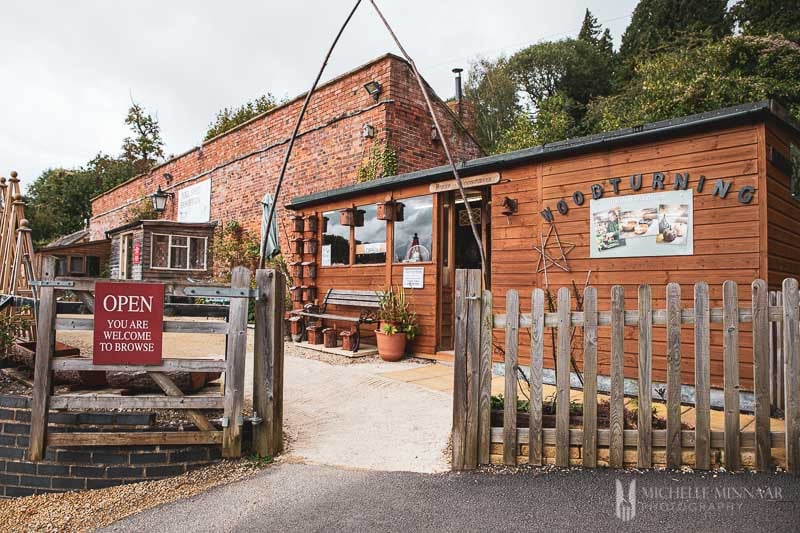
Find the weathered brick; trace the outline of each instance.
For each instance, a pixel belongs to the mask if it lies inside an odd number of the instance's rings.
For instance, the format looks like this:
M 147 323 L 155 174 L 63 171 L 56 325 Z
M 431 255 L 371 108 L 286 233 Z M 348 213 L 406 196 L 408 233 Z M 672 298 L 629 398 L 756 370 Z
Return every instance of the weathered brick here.
M 113 479 L 86 479 L 86 489 L 97 489 L 110 487 L 120 485 L 120 481 Z
M 208 461 L 208 449 L 204 448 L 192 448 L 182 451 L 170 452 L 170 462 L 177 463 L 185 462 L 192 463 L 190 462 Z
M 12 486 L 6 486 L 5 491 L 5 497 L 21 497 L 33 495 L 37 493 L 37 491 L 35 488 Z
M 17 459 L 21 459 L 24 455 L 24 450 L 19 448 L 11 447 L 0 446 L 0 458 Z
M 59 489 L 86 489 L 86 479 L 82 478 L 65 478 L 54 477 L 52 480 L 52 488 Z
M 19 475 L 9 474 L 0 474 L 0 485 L 19 485 Z
M 124 464 L 128 462 L 128 454 L 120 453 L 108 453 L 94 452 L 92 455 L 92 463 L 97 464 Z
M 0 434 L 0 446 L 11 446 L 15 445 L 16 439 L 16 437 L 12 435 L 8 435 Z
M 178 475 L 184 473 L 187 468 L 183 465 L 169 465 L 167 466 L 147 466 L 145 473 L 145 477 L 151 478 L 152 477 L 165 477 Z
M 20 396 L 6 395 L 0 395 L 0 407 L 17 408 L 28 408 L 30 405 L 30 399 L 25 397 Z
M 70 467 L 71 469 L 71 475 L 79 477 L 101 477 L 105 474 L 106 468 L 98 466 L 80 466 L 74 465 Z
M 57 454 L 58 462 L 63 463 L 85 464 L 91 461 L 92 452 L 83 451 L 58 450 Z
M 167 453 L 142 453 L 136 454 L 134 453 L 130 455 L 130 464 L 152 464 L 163 463 L 167 461 Z
M 10 423 L 4 423 L 2 426 L 2 432 L 8 434 L 13 434 L 17 435 L 22 434 L 30 434 L 30 424 Z
M 0 409 L 0 421 L 7 420 L 14 420 L 15 418 L 15 411 L 10 409 Z
M 10 461 L 6 463 L 6 471 L 10 473 L 37 474 L 37 468 L 35 463 L 23 462 L 12 462 Z
M 15 419 L 16 421 L 25 422 L 30 422 L 31 418 L 31 414 L 29 410 L 25 409 L 21 409 L 16 411 L 15 415 Z
M 40 463 L 36 465 L 37 467 L 37 472 L 39 475 L 66 476 L 70 475 L 70 466 L 66 465 L 52 464 L 48 464 Z
M 38 487 L 49 488 L 51 485 L 51 478 L 48 476 L 42 476 L 20 475 L 20 486 Z
M 129 478 L 140 477 L 143 475 L 144 469 L 140 467 L 109 467 L 107 470 L 107 476 L 110 478 Z

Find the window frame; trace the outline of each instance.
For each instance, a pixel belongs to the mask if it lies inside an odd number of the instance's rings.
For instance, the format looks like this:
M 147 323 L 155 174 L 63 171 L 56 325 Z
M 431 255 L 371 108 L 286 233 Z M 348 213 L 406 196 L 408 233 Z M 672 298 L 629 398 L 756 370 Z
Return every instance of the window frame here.
M 194 271 L 196 272 L 207 271 L 208 267 L 208 236 L 194 236 L 183 234 L 161 233 L 151 232 L 150 261 L 149 268 L 153 270 L 168 271 Z M 153 260 L 155 247 L 154 243 L 156 236 L 167 237 L 167 250 L 166 267 L 160 266 L 154 266 Z M 193 239 L 202 239 L 204 251 L 203 256 L 203 268 L 190 268 L 191 260 L 191 248 Z M 172 264 L 172 247 L 186 249 L 186 268 L 169 266 Z M 186 238 L 186 245 L 173 245 L 172 241 L 173 237 Z
M 392 251 L 391 262 L 393 266 L 409 266 L 437 264 L 438 260 L 438 252 L 437 247 L 438 243 L 437 232 L 437 211 L 439 204 L 440 193 L 426 192 L 428 193 L 414 194 L 410 196 L 399 197 L 394 197 L 393 200 L 402 203 L 408 200 L 426 197 L 431 197 L 431 203 L 432 214 L 431 225 L 431 250 L 429 250 L 431 256 L 430 260 L 411 263 L 406 263 L 402 261 L 397 261 L 394 254 L 394 248 L 397 242 L 396 237 L 397 220 L 392 222 Z
M 354 244 L 355 234 L 355 226 L 346 226 L 342 224 L 337 224 L 348 228 L 348 264 L 334 264 L 326 265 L 322 264 L 322 247 L 325 245 L 324 242 L 325 235 L 333 235 L 330 233 L 321 231 L 323 220 L 318 221 L 320 230 L 319 233 L 319 245 L 320 259 L 319 268 L 348 268 L 356 266 L 371 266 L 369 265 L 355 265 L 355 248 Z M 341 208 L 335 208 L 328 210 L 324 210 L 319 214 L 320 218 L 324 218 L 326 213 L 334 212 L 338 216 L 341 210 L 347 207 L 343 207 Z

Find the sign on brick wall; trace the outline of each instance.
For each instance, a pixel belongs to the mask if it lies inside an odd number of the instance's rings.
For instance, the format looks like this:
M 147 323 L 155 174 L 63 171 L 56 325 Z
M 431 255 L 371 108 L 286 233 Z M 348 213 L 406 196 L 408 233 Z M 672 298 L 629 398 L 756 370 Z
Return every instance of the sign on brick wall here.
M 195 223 L 209 222 L 210 218 L 211 186 L 211 180 L 209 179 L 186 187 L 178 191 L 178 222 Z
M 159 365 L 162 360 L 162 341 L 164 288 L 163 284 L 145 283 L 119 283 L 97 282 L 95 289 L 95 312 L 93 346 L 93 364 L 126 364 Z

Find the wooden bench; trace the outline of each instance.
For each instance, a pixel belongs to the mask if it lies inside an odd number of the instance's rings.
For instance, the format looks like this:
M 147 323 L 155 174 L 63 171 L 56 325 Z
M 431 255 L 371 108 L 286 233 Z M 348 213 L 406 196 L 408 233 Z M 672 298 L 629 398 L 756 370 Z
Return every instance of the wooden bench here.
M 342 290 L 332 288 L 328 290 L 319 308 L 313 305 L 308 305 L 301 310 L 293 310 L 292 314 L 312 319 L 327 320 L 334 322 L 334 329 L 337 322 L 345 322 L 351 325 L 351 338 L 356 337 L 352 340 L 353 352 L 358 350 L 360 343 L 359 325 L 373 323 L 377 320 L 376 311 L 379 307 L 380 294 L 376 291 Z M 360 309 L 359 316 L 350 316 L 330 313 L 326 312 L 329 305 L 351 308 Z

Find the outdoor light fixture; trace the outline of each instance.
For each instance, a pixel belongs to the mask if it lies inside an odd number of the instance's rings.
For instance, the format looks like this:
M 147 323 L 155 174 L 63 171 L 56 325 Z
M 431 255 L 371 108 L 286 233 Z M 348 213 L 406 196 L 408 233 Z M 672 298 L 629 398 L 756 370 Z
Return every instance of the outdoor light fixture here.
M 168 185 L 170 185 L 173 179 L 173 175 L 170 173 L 165 173 L 164 172 L 163 177 Z
M 440 140 L 438 132 L 435 125 L 431 125 L 431 140 L 434 141 L 438 141 Z
M 159 184 L 156 192 L 151 195 L 152 204 L 154 209 L 157 213 L 161 213 L 165 212 L 167 200 L 170 198 L 174 198 L 174 193 L 170 192 L 163 192 Z
M 374 138 L 375 136 L 375 127 L 369 124 L 364 124 L 362 131 L 362 137 L 365 138 Z
M 364 85 L 365 90 L 373 97 L 373 99 L 377 102 L 382 89 L 382 87 L 380 83 L 376 81 L 371 81 Z
M 502 209 L 501 214 L 508 217 L 516 213 L 518 209 L 518 202 L 516 199 L 512 199 L 508 197 L 505 197 L 502 204 Z

